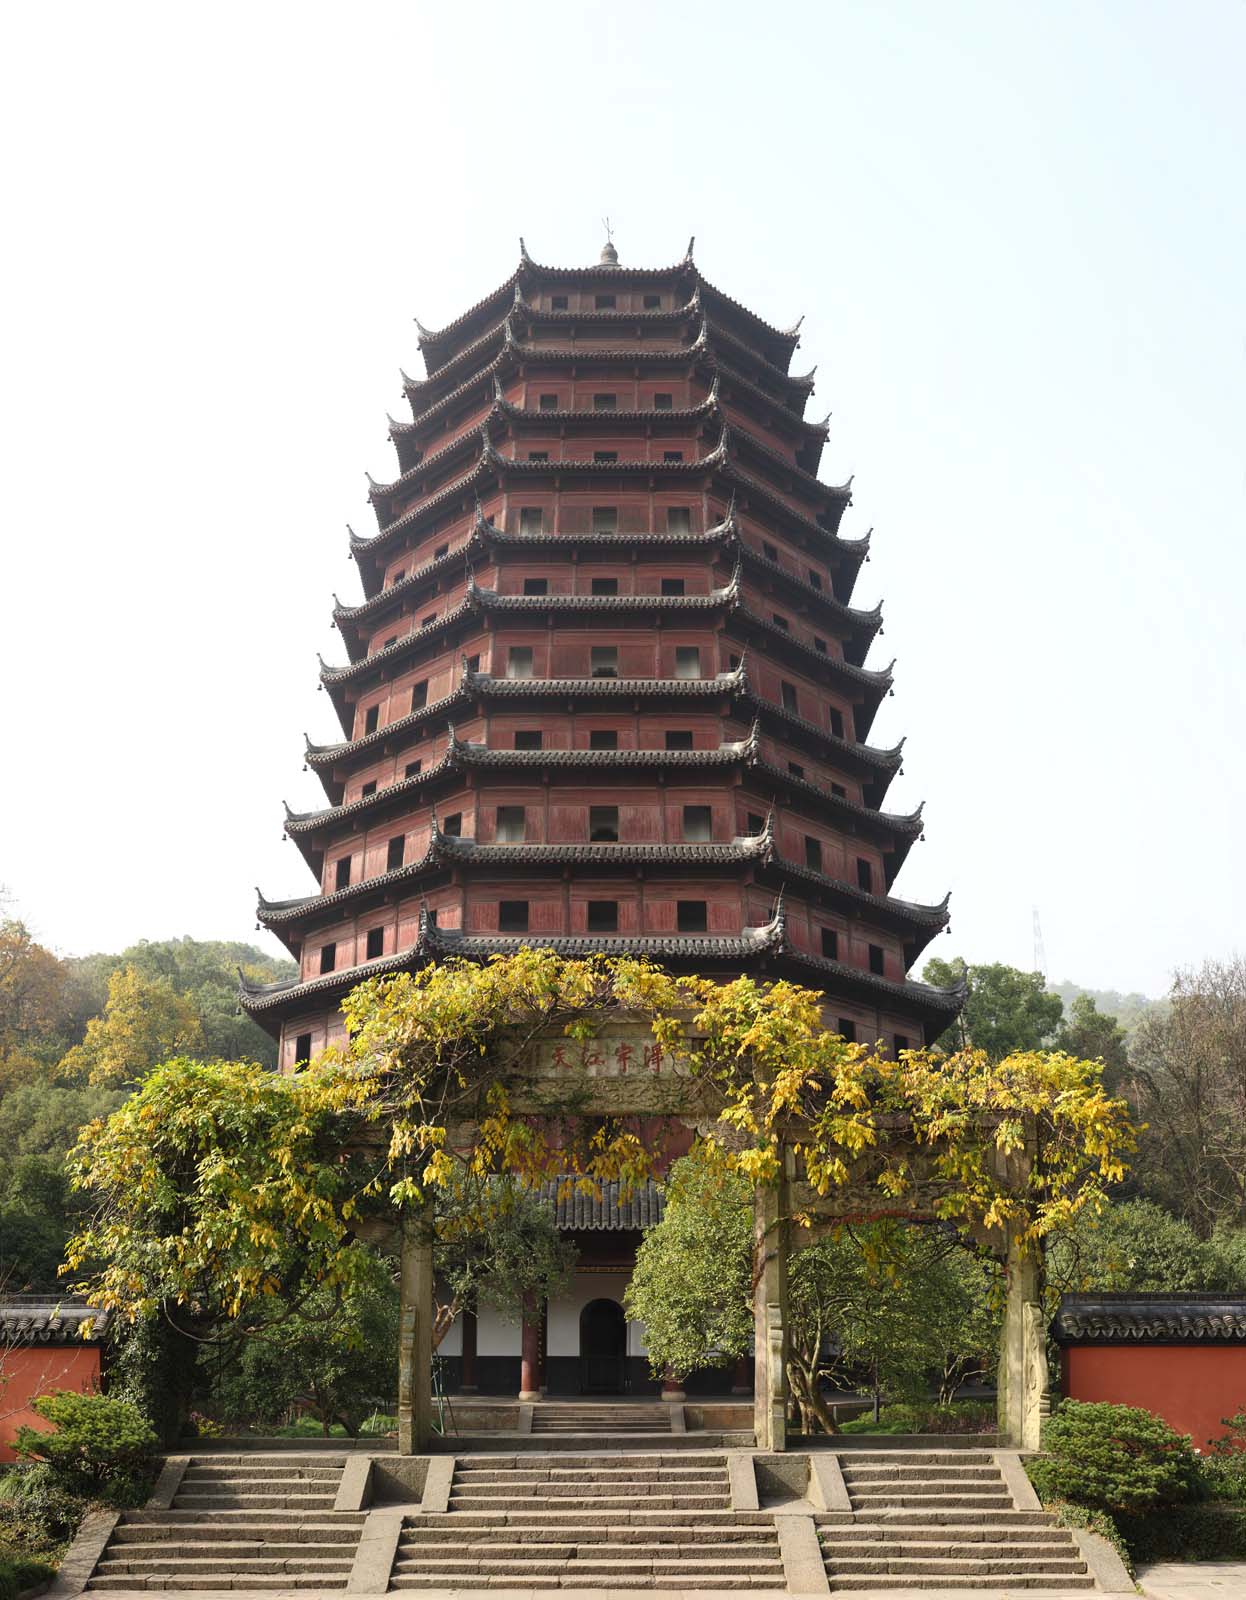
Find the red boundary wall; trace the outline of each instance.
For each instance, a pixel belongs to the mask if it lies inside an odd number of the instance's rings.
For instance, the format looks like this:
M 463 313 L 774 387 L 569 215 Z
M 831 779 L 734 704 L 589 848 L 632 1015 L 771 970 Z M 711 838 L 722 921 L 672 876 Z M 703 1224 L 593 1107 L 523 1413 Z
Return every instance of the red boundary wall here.
M 40 1343 L 0 1351 L 0 1463 L 16 1459 L 11 1442 L 23 1424 L 46 1430 L 50 1425 L 30 1409 L 31 1401 L 49 1391 L 67 1389 L 88 1393 L 100 1387 L 100 1347 L 75 1341 L 71 1346 Z
M 1148 1343 L 1127 1346 L 1099 1344 L 1065 1346 L 1063 1353 L 1064 1395 L 1083 1401 L 1104 1401 L 1144 1408 L 1161 1416 L 1180 1432 L 1189 1434 L 1195 1447 L 1205 1450 L 1211 1439 L 1224 1435 L 1223 1419 L 1246 1407 L 1246 1344 L 1185 1343 L 1169 1345 Z

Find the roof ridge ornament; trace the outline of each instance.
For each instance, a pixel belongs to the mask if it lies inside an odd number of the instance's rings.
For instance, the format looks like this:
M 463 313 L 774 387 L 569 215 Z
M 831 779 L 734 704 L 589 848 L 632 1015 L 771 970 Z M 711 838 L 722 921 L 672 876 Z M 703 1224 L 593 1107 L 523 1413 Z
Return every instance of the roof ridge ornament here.
M 524 237 L 521 235 L 519 238 L 520 260 L 522 265 L 529 266 L 533 264 L 525 243 Z
M 685 262 L 690 262 L 693 260 L 695 243 L 695 235 L 691 235 L 689 239 L 686 249 L 684 258 Z
M 799 344 L 799 332 L 805 319 L 805 314 L 802 313 L 798 318 L 795 323 L 786 328 L 781 330 L 785 336 L 795 338 L 797 344 Z

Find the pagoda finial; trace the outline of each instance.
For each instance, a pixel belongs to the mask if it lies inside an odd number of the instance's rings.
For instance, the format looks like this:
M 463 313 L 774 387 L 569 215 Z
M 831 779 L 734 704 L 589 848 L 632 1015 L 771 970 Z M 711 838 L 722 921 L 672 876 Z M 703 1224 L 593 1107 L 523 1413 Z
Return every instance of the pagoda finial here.
M 609 218 L 602 218 L 606 236 L 606 241 L 602 248 L 599 259 L 601 264 L 614 266 L 618 264 L 619 259 L 617 250 L 613 242 L 613 230 Z

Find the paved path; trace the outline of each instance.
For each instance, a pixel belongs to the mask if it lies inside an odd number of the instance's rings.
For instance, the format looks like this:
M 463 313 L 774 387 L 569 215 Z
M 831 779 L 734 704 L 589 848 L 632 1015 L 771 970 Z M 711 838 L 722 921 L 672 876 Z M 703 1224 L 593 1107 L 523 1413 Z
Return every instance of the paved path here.
M 1210 1561 L 1193 1563 L 1155 1563 L 1139 1569 L 1139 1582 L 1144 1594 L 1154 1600 L 1246 1600 L 1246 1562 L 1226 1562 Z

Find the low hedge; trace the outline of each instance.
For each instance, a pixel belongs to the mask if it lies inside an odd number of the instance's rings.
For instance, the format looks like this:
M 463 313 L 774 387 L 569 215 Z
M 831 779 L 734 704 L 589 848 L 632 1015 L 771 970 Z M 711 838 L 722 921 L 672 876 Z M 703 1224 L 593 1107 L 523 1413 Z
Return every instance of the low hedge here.
M 25 1591 L 50 1581 L 54 1574 L 54 1568 L 46 1562 L 0 1549 L 0 1600 L 14 1600 Z
M 1164 1507 L 1161 1512 L 1147 1516 L 1118 1514 L 1115 1519 L 1122 1538 L 1135 1563 L 1161 1561 L 1246 1560 L 1246 1507 L 1204 1503 Z

